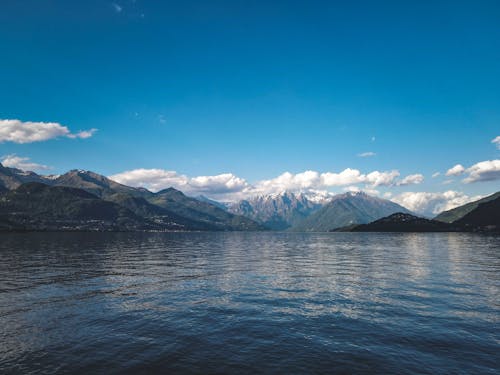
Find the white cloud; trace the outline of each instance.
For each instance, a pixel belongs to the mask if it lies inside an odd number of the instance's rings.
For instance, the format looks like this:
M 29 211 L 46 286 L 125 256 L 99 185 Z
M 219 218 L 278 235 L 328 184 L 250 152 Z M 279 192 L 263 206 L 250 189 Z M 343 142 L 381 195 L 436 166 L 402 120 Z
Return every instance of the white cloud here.
M 413 174 L 407 176 L 402 180 L 397 183 L 398 186 L 402 186 L 414 184 L 419 184 L 423 182 L 424 180 L 424 176 L 421 174 Z
M 389 186 L 394 184 L 396 178 L 400 175 L 399 171 L 394 170 L 389 172 L 390 171 L 382 172 L 376 171 L 372 172 L 365 176 L 365 182 L 369 184 L 373 187 L 382 186 Z
M 469 183 L 481 181 L 491 181 L 500 179 L 500 160 L 490 160 L 477 163 L 466 169 L 465 172 L 469 174 L 462 182 Z
M 348 168 L 338 173 L 329 172 L 323 173 L 310 170 L 295 174 L 286 172 L 272 179 L 258 181 L 254 184 L 250 184 L 244 179 L 230 173 L 226 173 L 213 176 L 202 176 L 192 177 L 161 169 L 139 169 L 127 171 L 110 176 L 115 181 L 132 186 L 141 186 L 156 191 L 169 187 L 174 187 L 190 195 L 203 194 L 216 199 L 231 200 L 241 199 L 257 195 L 278 193 L 284 191 L 290 191 L 312 193 L 333 187 L 352 186 L 361 184 L 365 185 L 365 189 L 356 188 L 372 194 L 379 194 L 374 188 L 378 186 L 392 186 L 396 184 L 396 179 L 399 175 L 399 171 L 374 171 L 368 174 L 362 174 L 359 170 Z
M 376 153 L 374 152 L 368 151 L 370 152 L 364 152 L 357 155 L 359 157 L 371 157 L 376 156 Z
M 1 164 L 6 167 L 15 168 L 20 169 L 26 171 L 38 171 L 51 169 L 50 167 L 42 164 L 35 163 L 30 161 L 30 158 L 26 157 L 21 157 L 14 154 L 10 154 L 12 155 L 7 155 L 3 156 L 1 160 Z
M 365 184 L 371 188 L 384 185 L 388 186 L 392 184 L 399 175 L 399 171 L 393 171 L 383 172 L 375 171 L 368 174 L 363 174 L 357 169 L 347 168 L 339 173 L 329 172 L 321 173 L 311 170 L 296 174 L 286 172 L 277 177 L 272 179 L 259 181 L 252 187 L 247 189 L 246 193 L 251 194 L 267 194 L 279 192 L 287 190 L 296 191 L 321 190 L 326 188 L 337 187 L 360 184 Z
M 491 143 L 495 144 L 498 149 L 500 149 L 500 136 L 498 136 L 494 138 L 491 142 Z
M 189 195 L 195 195 L 204 194 L 215 197 L 225 195 L 229 196 L 233 193 L 238 193 L 242 192 L 249 186 L 246 181 L 230 173 L 226 173 L 213 176 L 200 176 L 191 178 L 173 171 L 169 171 L 161 169 L 136 169 L 109 176 L 110 179 L 126 185 L 138 187 L 144 187 L 153 191 L 158 191 L 170 187 L 176 188 Z
M 448 191 L 435 193 L 427 192 L 404 192 L 392 198 L 393 201 L 417 213 L 427 215 L 435 215 L 443 211 L 448 210 L 479 199 L 482 197 L 480 196 L 471 197 L 461 192 L 450 190 Z
M 457 176 L 465 172 L 465 168 L 460 164 L 458 164 L 448 170 L 445 175 L 448 176 Z
M 43 141 L 60 137 L 75 138 L 81 138 L 83 139 L 91 137 L 97 130 L 93 129 L 77 132 L 79 133 L 71 133 L 67 127 L 58 123 L 50 122 L 25 122 L 15 119 L 0 119 L 0 143 L 5 142 L 12 142 L 22 144 Z
M 354 184 L 363 183 L 366 177 L 360 171 L 355 169 L 348 168 L 343 171 L 338 173 L 327 172 L 322 174 L 320 180 L 322 186 L 330 187 L 337 186 L 342 186 Z
M 248 187 L 248 183 L 243 179 L 236 176 L 230 173 L 219 174 L 221 175 L 209 176 L 201 176 L 195 177 L 190 179 L 189 184 L 193 190 L 201 192 L 206 192 L 212 194 L 222 194 L 238 192 L 243 190 Z
M 286 172 L 275 178 L 267 180 L 262 180 L 256 183 L 254 188 L 257 194 L 266 194 L 278 192 L 286 190 L 304 190 L 322 187 L 321 176 L 318 172 L 309 170 L 301 173 L 295 174 L 288 172 Z
M 432 178 L 435 178 L 440 176 L 442 174 L 440 172 L 436 172 L 432 174 Z

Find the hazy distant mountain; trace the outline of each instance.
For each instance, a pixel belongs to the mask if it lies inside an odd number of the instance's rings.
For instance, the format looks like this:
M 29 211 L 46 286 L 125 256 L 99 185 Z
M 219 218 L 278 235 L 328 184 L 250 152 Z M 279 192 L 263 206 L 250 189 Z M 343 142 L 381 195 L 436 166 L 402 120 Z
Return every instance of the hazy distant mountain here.
M 231 203 L 221 202 L 211 199 L 203 195 L 199 195 L 195 197 L 199 201 L 211 204 L 224 210 L 227 210 Z
M 188 219 L 210 224 L 221 230 L 262 230 L 267 228 L 248 218 L 230 213 L 213 204 L 201 201 L 195 198 L 189 197 L 185 195 L 181 192 L 173 188 L 169 188 L 160 191 L 147 198 L 149 202 L 166 209 L 178 215 Z
M 102 200 L 84 190 L 66 187 L 57 187 L 35 182 L 31 182 L 0 195 L 0 226 L 5 229 L 42 230 L 131 230 L 154 229 L 154 225 L 125 208 L 115 203 Z
M 296 224 L 315 211 L 319 209 L 321 205 L 310 200 L 303 194 L 295 194 L 291 192 L 282 192 L 284 193 L 270 195 L 258 196 L 245 200 L 240 201 L 229 206 L 228 209 L 232 213 L 245 216 L 263 224 L 268 227 L 275 230 L 284 230 Z
M 332 200 L 317 211 L 304 219 L 290 229 L 294 231 L 329 231 L 336 228 L 344 227 L 355 224 L 365 224 L 392 214 L 399 212 L 406 213 L 411 213 L 407 209 L 393 202 L 388 200 L 370 196 L 363 192 L 349 193 L 334 196 Z
M 481 203 L 485 203 L 496 199 L 500 197 L 500 192 L 491 195 L 474 202 L 469 203 L 441 213 L 434 218 L 436 220 L 449 223 L 456 221 L 460 219 L 478 207 Z
M 444 232 L 457 231 L 461 228 L 455 225 L 433 220 L 426 219 L 405 213 L 396 213 L 386 217 L 382 218 L 367 224 L 359 224 L 345 229 L 346 231 L 359 232 Z M 342 231 L 342 227 L 338 230 Z
M 464 226 L 466 230 L 477 230 L 500 231 L 500 197 L 497 192 L 497 198 L 479 203 L 477 207 L 458 220 L 453 223 Z

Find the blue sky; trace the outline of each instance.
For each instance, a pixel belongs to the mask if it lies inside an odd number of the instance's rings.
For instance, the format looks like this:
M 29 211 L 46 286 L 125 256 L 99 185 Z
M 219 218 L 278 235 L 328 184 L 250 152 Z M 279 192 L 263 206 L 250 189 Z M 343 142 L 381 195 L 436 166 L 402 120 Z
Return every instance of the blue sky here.
M 407 192 L 437 193 L 452 190 L 470 198 L 499 190 L 500 172 L 496 163 L 481 166 L 474 182 L 464 183 L 471 170 L 452 176 L 442 176 L 452 167 L 460 163 L 466 170 L 480 162 L 500 160 L 500 150 L 493 141 L 500 133 L 500 4 L 496 1 L 349 1 L 177 1 L 16 1 L 4 0 L 0 6 L 0 119 L 19 120 L 21 125 L 4 126 L 4 133 L 29 122 L 56 123 L 66 127 L 72 134 L 59 133 L 46 139 L 21 143 L 6 136 L 0 140 L 0 155 L 21 157 L 27 163 L 49 166 L 45 173 L 60 173 L 77 167 L 115 176 L 125 171 L 159 169 L 191 178 L 230 174 L 253 185 L 289 172 L 294 175 L 309 170 L 321 173 L 342 173 L 347 167 L 366 175 L 374 171 L 399 171 L 398 179 L 376 186 L 361 177 L 356 184 L 310 185 L 315 188 L 338 192 L 356 187 L 394 196 Z M 421 182 L 400 186 L 404 176 L 422 174 Z M 130 178 L 125 181 L 153 185 L 155 172 L 138 180 Z M 224 198 L 224 186 L 205 192 Z M 78 135 L 81 130 L 98 129 L 93 133 Z M 227 194 L 237 191 L 234 180 Z M 370 157 L 358 156 L 368 152 L 377 154 Z M 195 190 L 196 180 L 186 188 Z M 161 184 L 170 181 L 163 175 Z

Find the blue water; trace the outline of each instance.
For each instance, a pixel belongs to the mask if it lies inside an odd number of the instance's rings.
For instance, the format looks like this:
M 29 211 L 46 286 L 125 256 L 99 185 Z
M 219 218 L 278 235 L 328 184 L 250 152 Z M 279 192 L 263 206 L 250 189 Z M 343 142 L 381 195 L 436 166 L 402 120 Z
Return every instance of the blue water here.
M 270 373 L 489 374 L 499 374 L 500 367 L 500 237 L 469 234 L 367 234 L 343 233 L 319 234 L 280 233 L 177 233 L 169 234 L 107 233 L 0 234 L 0 373 L 154 373 L 245 374 Z

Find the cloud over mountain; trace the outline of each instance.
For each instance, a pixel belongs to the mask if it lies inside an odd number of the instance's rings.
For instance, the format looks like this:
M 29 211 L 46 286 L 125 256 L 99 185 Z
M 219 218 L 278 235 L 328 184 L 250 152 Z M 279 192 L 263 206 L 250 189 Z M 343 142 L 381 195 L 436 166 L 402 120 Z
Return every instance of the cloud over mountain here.
M 73 133 L 65 126 L 55 122 L 33 122 L 29 121 L 25 122 L 15 119 L 0 119 L 0 142 L 10 142 L 22 144 L 44 141 L 60 137 L 65 137 L 73 139 L 78 138 L 85 139 L 91 137 L 98 129 L 90 129 Z
M 462 192 L 450 190 L 443 192 L 405 192 L 395 196 L 391 200 L 417 213 L 432 216 L 442 211 L 451 209 L 467 203 L 481 198 L 481 196 L 477 196 L 471 197 Z
M 375 171 L 365 174 L 356 169 L 347 168 L 340 172 L 328 172 L 322 173 L 310 170 L 295 174 L 286 172 L 274 178 L 258 181 L 253 184 L 231 173 L 225 173 L 213 176 L 201 176 L 191 177 L 172 171 L 160 169 L 139 169 L 127 171 L 110 176 L 115 181 L 132 186 L 141 186 L 156 191 L 172 186 L 193 195 L 202 194 L 215 198 L 229 200 L 246 198 L 250 196 L 270 194 L 286 191 L 317 191 L 324 190 L 334 187 L 342 187 L 360 185 L 364 185 L 365 189 L 372 190 L 376 187 L 383 186 L 395 186 L 419 183 L 423 180 L 423 176 L 419 174 L 408 176 L 400 182 L 396 181 L 400 175 L 398 170 L 386 171 Z
M 51 169 L 50 167 L 42 164 L 40 164 L 30 161 L 30 158 L 26 157 L 21 157 L 14 154 L 2 156 L 1 163 L 4 167 L 15 168 L 27 171 L 39 171 Z
M 153 191 L 157 191 L 169 187 L 173 187 L 179 189 L 188 194 L 204 194 L 214 196 L 239 192 L 245 190 L 249 185 L 245 180 L 230 173 L 226 173 L 213 176 L 199 176 L 191 178 L 185 175 L 173 171 L 169 171 L 161 169 L 136 169 L 109 176 L 110 179 L 126 185 L 138 187 L 139 186 L 144 187 Z

